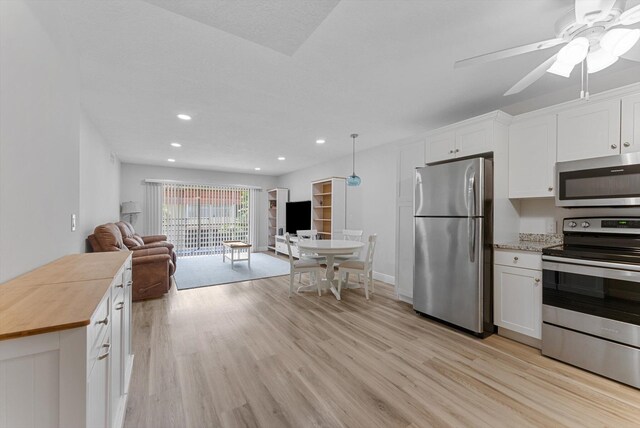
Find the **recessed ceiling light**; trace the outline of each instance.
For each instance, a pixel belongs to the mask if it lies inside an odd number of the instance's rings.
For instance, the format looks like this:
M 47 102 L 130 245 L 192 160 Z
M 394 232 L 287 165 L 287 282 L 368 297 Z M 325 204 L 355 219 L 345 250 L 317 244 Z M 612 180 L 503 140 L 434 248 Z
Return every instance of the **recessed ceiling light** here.
M 324 144 L 326 141 L 323 139 L 317 139 L 316 142 L 318 144 Z
M 262 169 L 259 167 L 253 168 L 257 171 L 260 171 Z
M 178 148 L 182 146 L 181 144 L 176 142 L 173 142 L 169 144 L 173 147 L 174 147 Z
M 283 156 L 279 156 L 277 159 L 281 161 L 285 160 L 287 159 Z
M 178 114 L 177 116 L 178 118 L 183 120 L 188 121 L 192 119 L 191 116 L 190 116 L 186 114 Z
M 170 158 L 166 160 L 169 162 L 174 162 L 177 160 Z

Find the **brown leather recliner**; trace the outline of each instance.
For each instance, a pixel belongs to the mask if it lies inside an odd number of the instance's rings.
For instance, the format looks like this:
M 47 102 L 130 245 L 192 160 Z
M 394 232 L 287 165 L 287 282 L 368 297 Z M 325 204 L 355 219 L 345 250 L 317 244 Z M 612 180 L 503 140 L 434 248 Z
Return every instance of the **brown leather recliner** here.
M 121 233 L 123 238 L 123 242 L 129 250 L 135 251 L 136 250 L 160 247 L 164 247 L 168 249 L 173 261 L 174 267 L 177 267 L 177 257 L 174 249 L 174 245 L 167 241 L 167 235 L 159 235 L 141 236 L 135 232 L 135 230 L 129 222 L 124 221 L 115 222 Z
M 169 251 L 166 247 L 156 247 L 136 250 L 132 251 L 132 280 L 133 300 L 139 300 L 160 297 L 170 289 L 171 285 L 170 277 L 173 273 L 174 267 Z M 129 251 L 122 241 L 122 236 L 118 227 L 112 222 L 96 227 L 93 234 L 87 238 L 94 252 L 119 251 Z

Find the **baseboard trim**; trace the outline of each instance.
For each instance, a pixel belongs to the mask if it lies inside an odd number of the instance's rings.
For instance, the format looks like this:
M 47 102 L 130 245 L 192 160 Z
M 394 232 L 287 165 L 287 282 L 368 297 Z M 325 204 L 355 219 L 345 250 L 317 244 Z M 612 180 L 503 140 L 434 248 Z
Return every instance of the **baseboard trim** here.
M 373 278 L 376 280 L 381 281 L 387 283 L 391 285 L 395 285 L 395 277 L 389 275 L 374 271 L 373 274 Z
M 407 296 L 401 295 L 403 294 L 398 294 L 398 300 L 399 300 L 406 303 L 412 304 L 413 302 L 412 298 Z
M 507 338 L 524 344 L 541 350 L 541 340 L 501 327 L 497 326 L 497 334 Z

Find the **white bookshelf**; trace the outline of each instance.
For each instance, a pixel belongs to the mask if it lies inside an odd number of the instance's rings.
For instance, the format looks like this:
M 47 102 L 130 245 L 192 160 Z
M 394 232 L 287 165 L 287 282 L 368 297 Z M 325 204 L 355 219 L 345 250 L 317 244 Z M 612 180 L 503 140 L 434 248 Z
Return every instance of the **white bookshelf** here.
M 312 205 L 312 229 L 318 230 L 319 239 L 337 239 L 346 226 L 346 182 L 345 178 L 337 177 L 333 177 L 322 180 L 315 181 L 311 183 Z
M 268 248 L 271 250 L 276 251 L 276 237 L 278 234 L 279 229 L 286 230 L 286 215 L 285 206 L 289 199 L 289 190 L 285 188 L 275 188 L 267 191 L 268 201 Z

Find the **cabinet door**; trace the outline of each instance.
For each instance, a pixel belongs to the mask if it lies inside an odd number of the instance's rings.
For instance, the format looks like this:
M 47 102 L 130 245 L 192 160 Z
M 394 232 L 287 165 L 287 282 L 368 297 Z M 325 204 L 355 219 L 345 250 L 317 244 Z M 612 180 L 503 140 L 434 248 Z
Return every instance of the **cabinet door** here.
M 480 123 L 459 128 L 455 132 L 455 151 L 456 157 L 464 157 L 493 151 L 493 121 L 488 121 L 486 122 Z
M 558 143 L 557 158 L 559 162 L 572 160 L 583 159 L 612 155 L 620 153 L 620 100 L 614 100 L 590 104 L 564 112 L 558 114 Z
M 640 93 L 622 98 L 622 126 L 621 130 L 622 134 L 622 153 L 636 152 L 640 150 Z
M 398 170 L 398 201 L 409 202 L 413 202 L 414 189 L 415 167 L 424 166 L 425 148 L 425 143 L 423 139 L 414 143 L 399 147 Z
M 523 198 L 553 196 L 554 170 L 556 155 L 556 115 L 549 115 L 519 122 L 512 124 L 509 129 L 509 198 Z
M 124 394 L 123 387 L 125 362 L 124 355 L 124 345 L 123 341 L 124 337 L 123 331 L 124 319 L 124 293 L 122 293 L 119 299 L 114 300 L 114 305 L 112 315 L 112 331 L 110 355 L 111 359 L 111 382 L 110 386 L 111 420 L 115 425 L 119 419 L 119 412 L 125 409 L 120 409 L 121 399 Z
M 109 392 L 110 374 L 110 367 L 111 354 L 108 348 L 109 344 L 109 334 L 106 334 L 105 340 L 101 349 L 101 353 L 93 366 L 87 385 L 87 407 L 88 411 L 87 420 L 87 426 L 94 428 L 106 428 L 109 426 L 110 414 Z
M 412 299 L 414 278 L 413 271 L 414 262 L 413 225 L 413 204 L 403 204 L 398 206 L 397 217 L 397 249 L 396 253 L 397 257 L 396 266 L 396 294 L 403 300 L 408 300 Z
M 429 163 L 441 161 L 454 158 L 455 156 L 455 131 L 450 131 L 427 137 L 425 152 L 425 163 Z
M 542 272 L 538 270 L 515 268 L 495 264 L 494 275 L 494 321 L 496 325 L 537 339 L 541 339 L 542 286 L 541 282 Z

